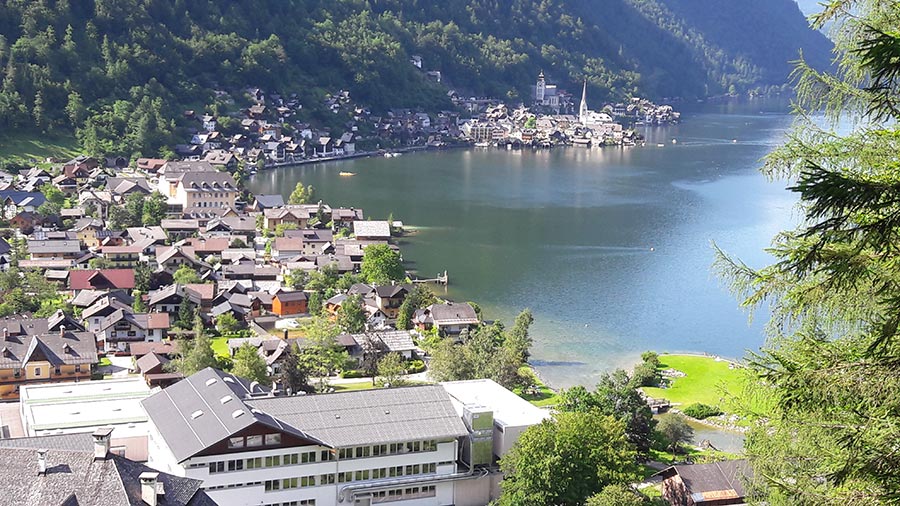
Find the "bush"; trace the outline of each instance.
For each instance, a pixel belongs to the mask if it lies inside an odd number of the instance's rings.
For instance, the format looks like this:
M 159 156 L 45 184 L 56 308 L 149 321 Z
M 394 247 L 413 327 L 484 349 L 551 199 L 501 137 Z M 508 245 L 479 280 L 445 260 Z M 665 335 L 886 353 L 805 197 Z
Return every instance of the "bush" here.
M 407 374 L 414 374 L 423 372 L 426 368 L 424 361 L 422 360 L 415 359 L 406 362 L 405 366 Z
M 688 416 L 697 419 L 705 419 L 709 417 L 721 415 L 724 412 L 715 407 L 699 403 L 695 403 L 688 406 L 681 411 Z
M 659 385 L 659 376 L 656 367 L 651 364 L 653 363 L 644 362 L 634 367 L 632 381 L 635 386 L 646 387 L 655 387 Z
M 341 371 L 340 376 L 342 378 L 348 379 L 357 378 L 361 378 L 372 377 L 363 370 L 355 369 Z

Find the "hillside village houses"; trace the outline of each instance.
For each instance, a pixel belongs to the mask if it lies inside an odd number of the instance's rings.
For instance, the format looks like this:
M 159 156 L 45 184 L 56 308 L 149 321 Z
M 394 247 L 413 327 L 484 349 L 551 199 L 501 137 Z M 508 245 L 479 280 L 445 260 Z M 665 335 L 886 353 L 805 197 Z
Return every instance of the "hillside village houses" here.
M 244 195 L 232 175 L 205 162 L 140 160 L 134 168 L 109 168 L 84 156 L 65 165 L 96 166 L 106 177 L 82 180 L 61 206 L 58 220 L 44 220 L 38 205 L 36 223 L 9 236 L 4 258 L 55 293 L 62 308 L 45 317 L 31 312 L 0 318 L 0 399 L 19 404 L 18 410 L 0 410 L 0 455 L 7 441 L 50 448 L 44 458 L 53 463 L 66 461 L 49 438 L 96 438 L 126 465 L 142 470 L 140 482 L 173 486 L 179 479 L 192 487 L 183 504 L 345 504 L 401 502 L 420 505 L 485 504 L 499 495 L 497 462 L 524 428 L 539 422 L 549 415 L 493 382 L 467 382 L 300 396 L 278 383 L 260 385 L 211 368 L 186 378 L 169 366 L 179 356 L 174 336 L 192 337 L 196 323 L 211 330 L 228 314 L 242 330 L 226 341 L 232 355 L 246 343 L 256 348 L 271 375 L 279 373 L 290 345 L 306 346 L 304 339 L 286 335 L 298 317 L 308 316 L 314 293 L 295 287 L 292 280 L 304 272 L 358 273 L 367 248 L 381 244 L 397 252 L 392 222 L 369 219 L 359 207 L 333 207 L 324 202 L 291 206 L 280 197 Z M 370 349 L 409 361 L 423 357 L 416 340 L 431 328 L 449 338 L 479 321 L 470 304 L 434 303 L 411 331 L 394 328 L 401 304 L 417 288 L 405 283 L 368 284 L 358 282 L 325 301 L 319 298 L 325 317 L 335 319 L 342 306 L 359 296 L 366 330 L 336 337 L 334 344 L 362 368 Z M 136 218 L 121 229 L 110 228 L 116 210 L 159 198 L 164 200 L 161 216 Z M 110 369 L 101 360 L 125 365 L 126 378 L 101 379 Z M 109 207 L 81 205 L 99 194 Z M 36 187 L 50 195 L 54 177 Z M 183 271 L 193 273 L 189 282 L 180 282 Z M 192 320 L 184 327 L 185 307 Z

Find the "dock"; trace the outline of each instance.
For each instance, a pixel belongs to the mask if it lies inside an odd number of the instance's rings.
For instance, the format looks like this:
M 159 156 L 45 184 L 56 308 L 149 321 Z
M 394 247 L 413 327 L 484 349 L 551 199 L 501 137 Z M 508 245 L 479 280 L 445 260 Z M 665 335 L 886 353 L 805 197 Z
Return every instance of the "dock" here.
M 449 282 L 448 272 L 446 270 L 442 273 L 438 273 L 435 278 L 410 278 L 413 283 L 429 283 L 447 286 Z

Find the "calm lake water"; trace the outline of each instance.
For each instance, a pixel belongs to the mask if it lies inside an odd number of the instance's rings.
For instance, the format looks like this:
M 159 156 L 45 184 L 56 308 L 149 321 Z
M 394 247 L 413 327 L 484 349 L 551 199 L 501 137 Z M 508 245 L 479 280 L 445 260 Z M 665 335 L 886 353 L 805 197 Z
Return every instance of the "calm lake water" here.
M 765 265 L 771 259 L 763 252 L 776 232 L 792 225 L 795 200 L 782 182 L 770 183 L 758 172 L 761 158 L 781 141 L 792 121 L 782 101 L 685 107 L 681 125 L 646 129 L 647 146 L 630 148 L 564 148 L 541 151 L 511 151 L 488 149 L 454 150 L 302 166 L 261 172 L 248 183 L 252 192 L 289 194 L 298 179 L 317 188 L 320 196 L 332 205 L 358 206 L 375 219 L 385 219 L 390 213 L 418 231 L 401 242 L 405 260 L 424 277 L 448 269 L 451 283 L 447 297 L 479 302 L 487 317 L 511 322 L 519 310 L 529 307 L 535 315 L 533 361 L 542 377 L 555 387 L 595 384 L 598 375 L 616 367 L 630 367 L 644 350 L 703 352 L 736 358 L 763 344 L 762 314 L 754 325 L 710 270 L 714 257 L 711 241 L 755 267 Z M 355 177 L 340 177 L 339 171 L 356 172 Z

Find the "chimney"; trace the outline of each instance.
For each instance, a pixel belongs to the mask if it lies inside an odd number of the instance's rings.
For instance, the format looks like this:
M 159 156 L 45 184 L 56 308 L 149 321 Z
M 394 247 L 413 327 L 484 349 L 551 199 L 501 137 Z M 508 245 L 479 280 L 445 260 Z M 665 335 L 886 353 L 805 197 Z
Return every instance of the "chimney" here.
M 149 471 L 147 472 L 141 473 L 139 477 L 141 485 L 141 498 L 144 504 L 151 506 L 158 506 L 159 495 L 164 495 L 163 483 L 158 480 L 159 473 Z
M 3 330 L 3 336 L 4 340 L 8 340 L 9 336 L 9 331 L 8 327 L 4 327 Z
M 106 460 L 109 452 L 111 435 L 113 431 L 113 427 L 100 427 L 93 432 L 94 450 L 94 460 Z
M 41 476 L 45 475 L 47 467 L 46 460 L 46 456 L 48 449 L 41 449 L 37 450 L 38 454 L 38 475 Z
M 65 338 L 66 329 L 65 325 L 61 325 L 63 326 L 60 326 L 60 338 Z

